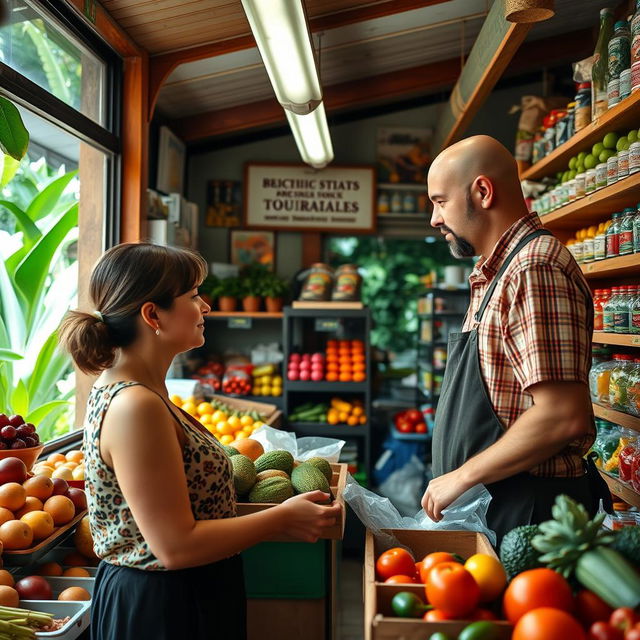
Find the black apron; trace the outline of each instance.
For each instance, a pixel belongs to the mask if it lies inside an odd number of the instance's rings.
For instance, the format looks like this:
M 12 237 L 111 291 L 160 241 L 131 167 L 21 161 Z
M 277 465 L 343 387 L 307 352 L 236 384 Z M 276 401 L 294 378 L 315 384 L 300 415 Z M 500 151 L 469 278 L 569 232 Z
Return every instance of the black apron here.
M 477 325 L 472 331 L 449 334 L 448 359 L 436 415 L 432 446 L 432 466 L 434 477 L 450 472 L 460 467 L 470 458 L 494 444 L 504 433 L 505 429 L 496 415 L 481 373 L 478 345 Z M 496 532 L 499 545 L 504 534 L 518 525 L 538 523 L 551 518 L 551 509 L 557 495 L 563 493 L 583 503 L 592 516 L 596 513 L 600 498 L 609 511 L 611 502 L 606 484 L 599 474 L 592 460 L 585 461 L 585 474 L 579 478 L 540 477 L 524 472 L 486 486 L 492 496 L 487 515 L 488 527 Z M 552 235 L 547 230 L 539 229 L 524 237 L 507 257 L 491 283 L 474 318 L 479 324 L 499 280 L 517 253 L 532 240 L 542 235 Z

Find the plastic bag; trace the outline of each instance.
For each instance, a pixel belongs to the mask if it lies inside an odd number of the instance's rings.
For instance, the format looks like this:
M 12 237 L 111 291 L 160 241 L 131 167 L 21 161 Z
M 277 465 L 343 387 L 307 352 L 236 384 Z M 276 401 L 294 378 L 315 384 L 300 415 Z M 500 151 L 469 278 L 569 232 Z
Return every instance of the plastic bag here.
M 303 461 L 316 456 L 324 458 L 329 462 L 337 462 L 345 442 L 337 439 L 322 437 L 308 437 L 296 438 L 295 433 L 272 428 L 265 425 L 255 431 L 251 437 L 263 445 L 265 452 L 275 450 L 285 450 L 290 452 L 295 460 Z
M 380 493 L 391 499 L 398 510 L 403 514 L 415 513 L 416 509 L 420 509 L 420 499 L 424 491 L 425 479 L 425 466 L 419 458 L 413 454 L 404 465 L 391 473 L 383 483 L 379 487 Z
M 443 510 L 443 519 L 438 522 L 432 521 L 422 509 L 413 517 L 402 516 L 388 498 L 380 496 L 362 487 L 349 475 L 343 497 L 362 522 L 375 536 L 391 546 L 401 546 L 393 536 L 381 533 L 383 529 L 452 530 L 468 530 L 484 533 L 492 544 L 496 546 L 497 538 L 495 532 L 488 528 L 486 516 L 491 497 L 484 485 L 476 485 L 457 498 L 450 506 Z

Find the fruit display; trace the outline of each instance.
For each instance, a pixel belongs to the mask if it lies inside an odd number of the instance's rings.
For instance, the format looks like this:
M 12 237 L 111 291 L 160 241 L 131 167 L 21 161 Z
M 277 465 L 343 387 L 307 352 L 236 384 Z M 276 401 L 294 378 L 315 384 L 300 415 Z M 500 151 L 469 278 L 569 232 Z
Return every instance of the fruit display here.
M 53 479 L 61 479 L 67 481 L 83 482 L 85 479 L 85 472 L 84 457 L 81 450 L 72 450 L 64 454 L 60 453 L 50 454 L 45 460 L 39 461 L 33 466 L 33 471 L 36 475 L 47 476 Z
M 305 353 L 290 353 L 288 364 L 287 379 L 294 381 L 299 381 L 358 382 L 366 381 L 366 356 L 363 340 L 335 340 L 331 339 L 327 341 L 325 352 Z
M 252 387 L 252 381 L 250 375 L 245 371 L 241 369 L 236 369 L 230 368 L 226 370 L 222 383 L 222 389 L 223 393 L 233 396 L 251 395 Z
M 11 449 L 22 449 L 34 447 L 40 444 L 39 436 L 36 431 L 36 427 L 31 423 L 26 422 L 22 416 L 18 415 L 14 415 L 8 416 L 4 413 L 0 413 L 0 450 Z
M 266 396 L 277 397 L 282 395 L 283 378 L 278 373 L 278 367 L 273 364 L 268 364 L 254 367 L 251 373 L 253 379 L 252 384 L 251 394 L 255 396 Z
M 411 433 L 426 434 L 428 430 L 424 416 L 420 410 L 415 408 L 410 409 L 398 412 L 393 416 L 393 422 L 395 427 L 399 432 L 404 434 Z
M 337 397 L 333 397 L 329 402 L 316 403 L 310 402 L 298 406 L 288 417 L 289 423 L 298 422 L 323 423 L 331 425 L 337 425 L 341 424 L 351 426 L 366 425 L 367 419 L 362 400 L 358 399 L 347 401 Z

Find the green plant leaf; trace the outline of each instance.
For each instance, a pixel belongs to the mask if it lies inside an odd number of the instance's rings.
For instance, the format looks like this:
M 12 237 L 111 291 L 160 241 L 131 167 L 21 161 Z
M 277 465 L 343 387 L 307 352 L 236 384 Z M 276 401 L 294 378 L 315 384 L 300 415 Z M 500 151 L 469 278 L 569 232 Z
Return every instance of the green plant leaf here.
M 7 371 L 6 363 L 0 361 L 0 406 L 5 414 L 13 413 L 10 404 L 10 386 Z
M 18 110 L 14 104 L 4 97 L 0 96 L 0 149 L 6 154 L 19 161 L 23 158 L 26 153 L 29 142 L 29 134 L 25 127 L 20 114 Z
M 54 388 L 56 384 L 70 368 L 70 356 L 59 349 L 57 335 L 55 330 L 44 343 L 39 353 L 32 371 L 27 380 L 27 387 L 33 406 L 45 401 L 52 388 Z
M 0 177 L 0 187 L 6 186 L 12 179 L 15 175 L 20 165 L 20 161 L 6 154 L 2 154 L 1 158 L 3 162 L 2 167 L 2 171 Z
M 27 323 L 31 323 L 40 304 L 45 283 L 53 257 L 70 230 L 78 224 L 78 203 L 70 207 L 67 211 L 49 231 L 46 235 L 42 236 L 19 265 L 15 273 L 15 283 L 29 302 L 29 308 L 27 314 Z
M 23 356 L 13 351 L 4 348 L 0 348 L 0 360 L 22 360 Z
M 33 222 L 37 221 L 50 214 L 54 210 L 67 186 L 71 181 L 77 175 L 77 171 L 71 171 L 51 181 L 33 200 L 30 204 L 26 212 Z
M 42 235 L 40 230 L 28 215 L 12 202 L 5 200 L 0 200 L 0 205 L 6 208 L 15 218 L 19 230 L 23 232 L 25 238 L 28 242 L 29 247 L 33 246 Z
M 24 347 L 26 333 L 25 320 L 22 307 L 17 295 L 12 281 L 6 269 L 4 262 L 0 258 L 0 307 L 2 310 L 2 315 L 5 325 L 6 333 L 9 338 L 9 345 L 14 351 L 19 351 Z
M 23 416 L 29 412 L 29 397 L 28 392 L 23 380 L 19 380 L 11 395 L 11 404 L 14 412 Z
M 41 422 L 53 411 L 68 407 L 71 403 L 64 400 L 57 400 L 53 401 L 47 402 L 25 416 L 25 420 L 37 426 Z

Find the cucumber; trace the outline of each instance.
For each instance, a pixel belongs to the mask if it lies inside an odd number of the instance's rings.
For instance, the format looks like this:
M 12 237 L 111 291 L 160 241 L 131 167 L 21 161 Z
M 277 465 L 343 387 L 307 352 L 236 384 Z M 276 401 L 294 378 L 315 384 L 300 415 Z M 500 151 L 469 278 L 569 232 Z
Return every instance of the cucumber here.
M 321 406 L 313 409 L 302 412 L 297 413 L 298 420 L 304 422 L 312 422 L 316 420 L 323 412 L 324 408 Z
M 584 587 L 594 592 L 613 608 L 626 607 L 636 608 L 640 603 L 640 576 L 621 554 L 614 550 L 607 547 L 599 547 L 586 552 L 578 559 L 575 572 L 578 580 Z

